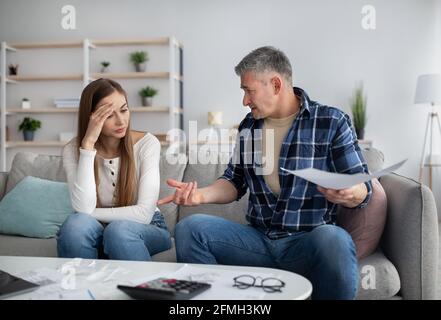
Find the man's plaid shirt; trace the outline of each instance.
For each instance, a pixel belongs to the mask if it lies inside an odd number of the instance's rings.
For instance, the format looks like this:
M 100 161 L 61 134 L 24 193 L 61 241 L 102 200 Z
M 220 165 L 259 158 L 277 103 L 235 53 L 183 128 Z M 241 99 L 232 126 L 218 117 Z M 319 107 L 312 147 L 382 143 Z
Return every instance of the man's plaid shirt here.
M 317 226 L 335 222 L 337 205 L 330 202 L 318 191 L 316 185 L 286 172 L 281 170 L 280 167 L 292 170 L 311 168 L 347 174 L 368 173 L 368 168 L 360 150 L 349 116 L 337 108 L 323 105 L 309 99 L 308 95 L 301 88 L 294 88 L 294 92 L 300 99 L 300 111 L 288 132 L 282 144 L 278 166 L 279 170 L 279 178 L 281 189 L 278 197 L 268 188 L 262 175 L 262 130 L 264 119 L 255 120 L 250 112 L 240 124 L 238 137 L 233 155 L 221 179 L 225 179 L 231 182 L 238 191 L 238 201 L 250 189 L 247 217 L 249 223 L 264 232 L 271 238 L 277 239 L 299 231 L 308 231 Z M 367 205 L 372 193 L 372 187 L 371 182 L 367 182 L 368 195 L 359 206 L 361 208 Z

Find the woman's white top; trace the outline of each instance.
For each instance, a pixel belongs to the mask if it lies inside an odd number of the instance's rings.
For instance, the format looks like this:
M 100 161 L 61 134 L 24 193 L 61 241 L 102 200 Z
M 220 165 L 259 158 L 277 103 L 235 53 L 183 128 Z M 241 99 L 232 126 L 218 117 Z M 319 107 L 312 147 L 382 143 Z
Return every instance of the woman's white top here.
M 108 223 L 115 220 L 130 220 L 145 224 L 149 224 L 156 210 L 160 187 L 160 178 L 159 165 L 161 146 L 157 138 L 149 132 L 133 145 L 134 153 L 138 192 L 135 205 L 123 207 L 114 207 L 114 197 L 119 171 L 119 157 L 111 159 L 105 159 L 98 155 L 96 151 L 87 150 L 80 148 L 79 159 L 76 138 L 72 139 L 63 149 L 63 166 L 66 172 L 72 205 L 74 210 L 91 215 L 101 222 Z M 99 182 L 98 193 L 102 208 L 96 208 L 96 190 L 94 168 L 94 160 L 97 156 L 99 167 Z

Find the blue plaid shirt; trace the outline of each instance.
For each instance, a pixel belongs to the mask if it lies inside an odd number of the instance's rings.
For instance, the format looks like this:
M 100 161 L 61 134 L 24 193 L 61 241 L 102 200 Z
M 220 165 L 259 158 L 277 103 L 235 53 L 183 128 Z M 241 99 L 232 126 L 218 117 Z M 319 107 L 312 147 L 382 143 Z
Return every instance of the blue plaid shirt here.
M 309 231 L 317 226 L 335 222 L 337 205 L 328 201 L 317 189 L 316 185 L 279 169 L 281 167 L 291 170 L 314 168 L 327 171 L 349 174 L 362 173 L 368 173 L 368 168 L 357 142 L 356 136 L 352 127 L 350 117 L 342 111 L 334 107 L 325 106 L 309 99 L 305 91 L 299 88 L 294 88 L 294 93 L 300 98 L 300 111 L 288 132 L 282 144 L 278 167 L 279 178 L 281 189 L 278 197 L 272 192 L 265 182 L 262 172 L 262 130 L 264 119 L 255 120 L 250 112 L 239 126 L 239 133 L 233 155 L 221 179 L 225 179 L 231 182 L 238 191 L 238 201 L 250 189 L 247 217 L 249 223 L 267 234 L 269 238 L 277 239 L 291 234 L 298 231 Z M 359 207 L 366 206 L 372 194 L 372 187 L 371 182 L 366 182 L 368 194 Z

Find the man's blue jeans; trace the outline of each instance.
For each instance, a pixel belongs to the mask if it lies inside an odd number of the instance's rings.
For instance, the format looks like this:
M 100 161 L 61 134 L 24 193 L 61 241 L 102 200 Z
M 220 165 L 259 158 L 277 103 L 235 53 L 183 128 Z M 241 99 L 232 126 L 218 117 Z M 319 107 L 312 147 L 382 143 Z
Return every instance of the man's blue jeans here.
M 177 256 L 178 262 L 210 264 L 217 264 L 268 267 L 288 270 L 302 275 L 311 281 L 313 288 L 312 299 L 354 299 L 358 286 L 358 270 L 355 246 L 351 237 L 344 229 L 333 225 L 325 225 L 319 226 L 308 232 L 301 231 L 285 238 L 273 240 L 254 227 L 233 222 L 219 217 L 201 214 L 194 214 L 184 219 L 177 224 L 175 231 Z
M 152 220 L 152 223 L 148 225 L 126 220 L 113 221 L 104 227 L 102 224 L 90 215 L 82 213 L 71 214 L 63 224 L 58 234 L 57 245 L 58 253 L 58 257 L 73 258 L 78 257 L 92 259 L 97 259 L 101 250 L 111 259 L 122 260 L 150 261 L 152 255 L 170 248 L 171 244 L 170 235 L 166 227 L 162 214 L 156 212 Z

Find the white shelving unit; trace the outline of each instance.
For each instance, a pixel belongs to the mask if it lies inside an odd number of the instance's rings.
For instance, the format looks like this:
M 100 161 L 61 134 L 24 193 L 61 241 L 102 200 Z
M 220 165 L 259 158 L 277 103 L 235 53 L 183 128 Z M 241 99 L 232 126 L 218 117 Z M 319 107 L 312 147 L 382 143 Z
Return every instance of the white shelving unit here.
M 75 121 L 78 108 L 58 108 L 50 105 L 34 107 L 30 109 L 23 109 L 6 102 L 10 86 L 18 86 L 22 83 L 51 83 L 50 90 L 45 94 L 49 99 L 59 98 L 53 95 L 53 88 L 58 84 L 66 82 L 76 82 L 81 83 L 83 88 L 91 81 L 103 77 L 116 80 L 127 90 L 124 81 L 138 81 L 139 89 L 146 84 L 142 84 L 138 80 L 155 81 L 160 81 L 168 83 L 159 93 L 162 97 L 162 102 L 155 106 L 149 107 L 136 106 L 133 100 L 129 102 L 132 118 L 139 120 L 144 117 L 141 123 L 142 128 L 138 127 L 133 129 L 148 130 L 148 126 L 152 123 L 161 127 L 162 132 L 154 132 L 158 137 L 163 145 L 166 145 L 165 138 L 167 131 L 174 128 L 183 129 L 183 46 L 173 37 L 163 37 L 165 38 L 120 40 L 102 40 L 82 39 L 81 41 L 61 42 L 15 43 L 1 42 L 0 61 L 0 171 L 9 170 L 7 158 L 12 149 L 33 148 L 33 152 L 39 152 L 45 147 L 46 153 L 60 154 L 61 148 L 66 142 L 49 139 L 44 139 L 32 141 L 24 141 L 16 138 L 7 141 L 6 127 L 13 131 L 18 126 L 9 119 L 18 117 L 29 116 L 66 117 Z M 17 76 L 8 76 L 7 71 L 8 56 L 18 52 L 38 49 L 51 50 L 61 50 L 58 54 L 63 55 L 62 49 L 79 49 L 80 53 L 74 55 L 82 55 L 82 68 L 81 72 L 65 74 L 26 74 L 26 70 L 22 76 L 20 69 Z M 137 51 L 142 50 L 149 52 L 152 48 L 159 47 L 164 48 L 168 54 L 157 55 L 162 60 L 163 70 L 155 70 L 143 72 L 131 72 L 126 70 L 132 65 L 127 61 L 127 66 L 113 72 L 100 73 L 93 70 L 91 61 L 94 52 L 103 49 L 111 51 L 124 48 L 130 47 Z M 50 126 L 51 117 L 47 122 L 43 121 L 43 126 Z M 72 96 L 79 97 L 81 92 L 71 92 Z M 157 116 L 166 123 L 159 126 Z M 148 63 L 155 65 L 156 61 L 151 59 Z M 149 117 L 157 117 L 149 121 Z M 48 64 L 52 63 L 48 57 Z

